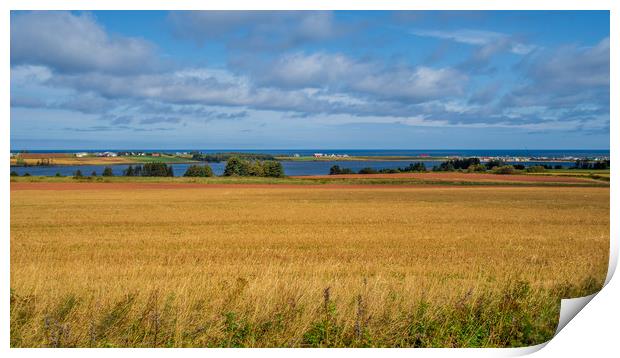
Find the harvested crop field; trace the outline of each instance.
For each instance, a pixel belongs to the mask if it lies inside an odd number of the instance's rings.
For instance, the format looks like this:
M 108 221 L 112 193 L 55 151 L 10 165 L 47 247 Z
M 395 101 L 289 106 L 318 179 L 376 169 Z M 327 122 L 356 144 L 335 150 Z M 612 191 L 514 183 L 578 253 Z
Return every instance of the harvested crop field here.
M 560 298 L 589 294 L 600 288 L 606 274 L 609 248 L 609 188 L 563 187 L 527 187 L 339 188 L 324 190 L 308 187 L 227 187 L 137 190 L 113 189 L 17 190 L 11 189 L 11 347 L 153 347 L 207 347 L 219 346 L 282 347 L 343 346 L 428 347 L 519 346 L 536 344 L 550 339 L 557 325 Z
M 593 182 L 588 178 L 567 177 L 557 176 L 527 175 L 508 175 L 490 174 L 470 173 L 448 172 L 443 173 L 431 172 L 426 173 L 405 173 L 383 174 L 346 174 L 330 175 L 308 176 L 301 176 L 297 178 L 316 179 L 339 178 L 348 179 L 371 178 L 380 179 L 418 179 L 431 180 L 454 181 L 467 181 L 520 182 L 547 183 L 582 183 Z
M 153 189 L 241 189 L 253 188 L 255 189 L 369 189 L 376 190 L 402 188 L 427 190 L 435 188 L 457 188 L 463 186 L 444 184 L 439 185 L 419 184 L 400 184 L 396 185 L 382 184 L 305 184 L 301 183 L 297 184 L 245 184 L 209 183 L 155 182 L 151 183 L 145 182 L 112 182 L 108 183 L 88 182 L 17 182 L 11 184 L 11 191 L 30 190 L 50 190 L 54 191 L 77 190 L 130 190 Z M 499 186 L 493 186 L 494 189 Z

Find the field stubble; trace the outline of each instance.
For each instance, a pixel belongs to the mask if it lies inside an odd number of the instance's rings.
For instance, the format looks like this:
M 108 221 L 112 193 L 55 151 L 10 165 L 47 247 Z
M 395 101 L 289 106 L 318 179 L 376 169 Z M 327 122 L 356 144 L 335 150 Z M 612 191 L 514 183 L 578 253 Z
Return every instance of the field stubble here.
M 104 346 L 250 346 L 415 346 L 419 347 L 466 346 L 520 346 L 540 343 L 551 338 L 557 324 L 560 297 L 588 295 L 601 287 L 607 268 L 609 240 L 609 188 L 503 188 L 404 188 L 316 190 L 305 188 L 246 188 L 139 190 L 11 191 L 11 347 Z

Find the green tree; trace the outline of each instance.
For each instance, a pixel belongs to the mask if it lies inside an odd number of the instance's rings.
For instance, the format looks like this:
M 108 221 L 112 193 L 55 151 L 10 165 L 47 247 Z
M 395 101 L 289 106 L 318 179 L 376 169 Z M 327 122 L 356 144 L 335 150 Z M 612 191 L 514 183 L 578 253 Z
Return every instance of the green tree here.
M 263 175 L 267 177 L 284 177 L 284 170 L 282 164 L 278 161 L 268 160 L 263 162 Z
M 341 169 L 339 165 L 333 165 L 330 169 L 329 175 L 336 175 L 341 174 Z
M 134 170 L 133 166 L 129 165 L 128 168 L 123 171 L 123 175 L 126 176 L 134 176 Z
M 506 163 L 502 160 L 498 159 L 491 159 L 486 163 L 486 167 L 489 171 L 490 170 L 496 167 L 504 166 L 505 164 Z
M 467 172 L 482 172 L 486 171 L 486 167 L 484 165 L 480 164 L 472 164 L 467 168 Z
M 452 161 L 447 161 L 442 163 L 438 166 L 434 166 L 433 168 L 433 171 L 454 171 L 455 169 L 454 165 Z
M 247 161 L 241 159 L 235 156 L 228 159 L 224 172 L 224 176 L 248 176 L 248 165 Z
M 410 163 L 409 166 L 402 168 L 398 168 L 399 172 L 424 172 L 426 171 L 426 167 L 424 163 L 420 162 L 415 162 L 417 163 Z
M 185 177 L 209 177 L 213 176 L 213 173 L 211 167 L 207 165 L 202 166 L 196 165 L 190 165 L 184 174 Z
M 102 173 L 102 176 L 114 176 L 113 172 L 111 167 L 105 167 Z
M 263 163 L 259 161 L 244 161 L 246 162 L 247 170 L 247 175 L 250 176 L 254 176 L 261 177 L 265 176 L 264 174 L 264 170 Z
M 152 163 L 147 163 L 142 167 L 141 172 L 141 176 L 156 177 L 160 177 L 173 176 L 172 167 L 160 162 L 150 162 Z
M 374 169 L 370 167 L 366 167 L 361 169 L 360 169 L 358 173 L 361 174 L 376 174 L 378 173 L 377 170 Z

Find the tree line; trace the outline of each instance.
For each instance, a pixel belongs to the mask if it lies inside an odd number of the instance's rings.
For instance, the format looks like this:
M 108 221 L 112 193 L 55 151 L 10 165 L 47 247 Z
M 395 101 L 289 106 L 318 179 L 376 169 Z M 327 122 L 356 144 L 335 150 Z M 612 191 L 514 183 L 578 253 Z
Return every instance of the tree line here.
M 284 171 L 282 165 L 279 161 L 269 160 L 262 161 L 258 160 L 249 160 L 238 157 L 232 157 L 228 159 L 223 176 L 247 176 L 270 177 L 284 177 Z
M 423 172 L 427 171 L 425 164 L 421 162 L 417 162 L 415 163 L 411 163 L 405 167 L 376 169 L 370 167 L 366 167 L 361 169 L 356 173 L 360 174 L 389 174 L 396 173 L 419 172 Z M 353 170 L 349 168 L 342 168 L 338 165 L 333 165 L 330 169 L 329 175 L 348 174 L 356 174 Z
M 232 158 L 236 158 L 253 161 L 260 160 L 258 161 L 275 160 L 275 159 L 272 155 L 259 153 L 245 153 L 233 152 L 211 153 L 205 153 L 191 152 L 193 160 L 208 162 L 220 162 L 227 161 Z
M 531 166 L 527 166 L 523 164 L 508 164 L 504 161 L 500 159 L 492 159 L 483 164 L 479 158 L 472 157 L 447 160 L 432 167 L 431 170 L 437 172 L 465 171 L 470 172 L 491 172 L 497 174 L 513 174 L 522 171 L 529 173 L 537 173 L 554 169 L 556 170 L 565 168 L 561 165 L 539 164 Z M 392 168 L 376 169 L 368 167 L 360 169 L 357 174 L 408 173 L 406 172 L 426 172 L 427 169 L 423 162 L 417 162 L 403 168 Z M 574 166 L 568 169 L 586 169 L 593 170 L 610 168 L 610 160 L 597 161 L 587 160 L 577 160 Z M 334 165 L 330 169 L 329 175 L 348 174 L 356 174 L 351 168 L 343 168 L 338 165 Z
M 142 167 L 142 165 L 130 166 L 123 171 L 123 176 L 133 176 L 156 177 L 173 177 L 174 175 L 172 166 L 164 163 L 153 162 L 151 163 L 145 163 Z
M 585 169 L 606 170 L 610 169 L 610 160 L 605 160 L 595 161 L 584 159 L 580 159 L 576 161 L 575 165 L 575 169 Z

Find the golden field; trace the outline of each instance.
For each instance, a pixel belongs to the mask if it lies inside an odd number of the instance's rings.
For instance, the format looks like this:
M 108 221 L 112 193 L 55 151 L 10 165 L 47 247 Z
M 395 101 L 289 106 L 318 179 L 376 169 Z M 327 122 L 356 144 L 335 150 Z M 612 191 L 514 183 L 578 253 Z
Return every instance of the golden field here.
M 334 188 L 276 187 L 266 188 L 225 187 L 181 189 L 11 190 L 11 347 L 110 347 L 184 347 L 241 346 L 250 347 L 363 346 L 454 347 L 520 346 L 541 343 L 551 338 L 557 324 L 560 297 L 587 295 L 601 288 L 606 273 L 609 250 L 609 187 L 506 187 Z

